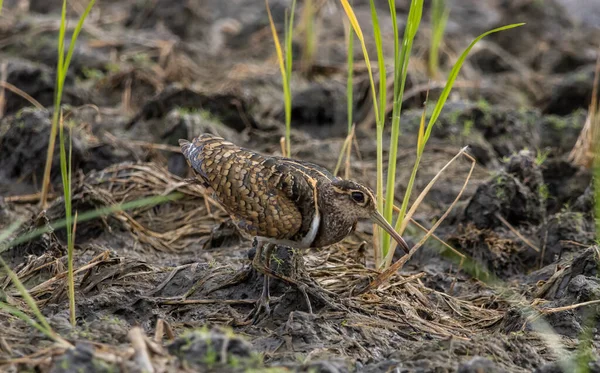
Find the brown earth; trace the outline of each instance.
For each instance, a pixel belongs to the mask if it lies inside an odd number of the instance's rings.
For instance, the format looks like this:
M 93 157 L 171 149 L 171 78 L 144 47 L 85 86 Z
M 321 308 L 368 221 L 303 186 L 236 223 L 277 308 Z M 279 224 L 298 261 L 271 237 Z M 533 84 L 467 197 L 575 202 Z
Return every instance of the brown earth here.
M 79 213 L 178 191 L 178 197 L 156 206 L 137 207 L 77 224 L 75 262 L 77 327 L 70 326 L 66 280 L 66 231 L 55 224 L 65 216 L 57 148 L 54 156 L 51 206 L 41 212 L 34 194 L 40 190 L 50 130 L 61 0 L 6 0 L 0 22 L 0 80 L 21 89 L 46 109 L 34 108 L 28 100 L 6 88 L 0 92 L 0 230 L 19 219 L 25 222 L 11 239 L 46 226 L 44 234 L 0 252 L 27 287 L 54 330 L 75 347 L 61 347 L 19 319 L 0 309 L 0 371 L 73 372 L 209 371 L 386 372 L 556 372 L 573 370 L 573 360 L 593 372 L 600 372 L 597 353 L 571 359 L 583 343 L 599 346 L 600 249 L 595 245 L 591 171 L 571 164 L 568 156 L 586 119 L 600 37 L 600 5 L 566 0 L 448 1 L 451 11 L 441 55 L 441 74 L 446 75 L 459 53 L 481 32 L 509 23 L 527 22 L 526 26 L 487 37 L 472 51 L 427 145 L 412 200 L 464 145 L 478 162 L 459 202 L 435 233 L 455 250 L 431 238 L 388 283 L 362 295 L 355 292 L 374 276 L 371 225 L 363 221 L 349 238 L 331 247 L 305 252 L 278 247 L 270 265 L 279 272 L 304 281 L 314 314 L 308 313 L 307 302 L 299 288 L 278 280 L 272 281 L 272 315 L 254 326 L 245 320 L 262 290 L 262 276 L 251 269 L 252 243 L 240 237 L 221 207 L 199 186 L 185 183 L 189 170 L 177 148 L 177 141 L 206 131 L 266 154 L 281 154 L 279 141 L 284 132 L 281 81 L 263 2 L 246 0 L 216 1 L 100 1 L 92 12 L 77 43 L 64 91 L 65 116 L 73 128 L 73 208 Z M 341 7 L 334 1 L 314 1 L 319 5 L 317 54 L 312 62 L 306 65 L 302 33 L 295 35 L 292 122 L 292 155 L 333 169 L 347 133 L 345 46 Z M 426 75 L 430 11 L 427 4 L 411 60 L 402 117 L 396 192 L 399 206 L 414 164 L 419 121 L 428 86 L 433 103 L 443 86 Z M 358 149 L 348 166 L 351 176 L 374 187 L 376 148 L 368 77 L 359 46 L 355 45 L 354 108 Z M 429 228 L 444 214 L 461 189 L 471 164 L 462 156 L 437 181 L 415 214 L 415 221 Z M 0 300 L 24 310 L 28 307 L 5 274 L 0 277 Z M 356 13 L 365 30 L 370 56 L 376 56 L 369 30 L 370 13 L 368 1 L 354 1 Z M 387 57 L 393 49 L 387 2 L 377 2 Z M 280 31 L 289 1 L 271 0 L 271 11 Z M 412 247 L 424 234 L 412 223 L 404 234 Z M 74 25 L 86 2 L 69 4 L 70 26 Z M 409 1 L 396 1 L 402 30 Z

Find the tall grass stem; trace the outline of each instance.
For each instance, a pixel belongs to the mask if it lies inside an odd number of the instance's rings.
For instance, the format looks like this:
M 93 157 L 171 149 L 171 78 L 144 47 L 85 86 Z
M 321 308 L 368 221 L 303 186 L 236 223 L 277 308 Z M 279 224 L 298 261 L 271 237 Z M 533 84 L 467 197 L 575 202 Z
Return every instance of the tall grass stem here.
M 54 110 L 48 146 L 40 199 L 40 206 L 44 209 L 47 205 L 47 201 L 50 185 L 52 163 L 58 127 L 60 109 L 64 85 L 69 66 L 73 55 L 77 39 L 83 27 L 84 22 L 93 7 L 95 0 L 91 0 L 79 19 L 78 23 L 74 29 L 69 48 L 65 57 L 65 49 L 66 17 L 67 1 L 63 0 L 63 4 L 61 14 L 61 20 L 59 29 L 58 48 L 58 58 L 54 98 Z
M 432 130 L 443 108 L 461 68 L 469 53 L 476 43 L 488 35 L 501 31 L 510 29 L 524 25 L 524 23 L 517 23 L 504 26 L 488 31 L 480 35 L 472 41 L 468 47 L 462 53 L 453 67 L 449 75 L 445 86 L 437 101 L 427 125 L 424 134 L 420 139 L 417 145 L 417 155 L 413 169 L 408 184 L 401 207 L 401 211 L 395 225 L 395 228 L 401 235 L 409 222 L 404 217 L 410 198 L 423 152 Z M 386 259 L 384 268 L 387 268 L 391 262 L 394 253 L 390 250 Z
M 417 32 L 421 22 L 423 6 L 423 0 L 412 0 L 408 15 L 401 47 L 399 46 L 395 4 L 394 0 L 389 0 L 390 12 L 395 26 L 394 59 L 394 93 L 393 101 L 389 156 L 387 173 L 386 194 L 385 198 L 387 202 L 385 207 L 384 216 L 389 222 L 392 222 L 394 201 L 397 157 L 397 153 L 400 134 L 400 121 L 403 97 L 412 47 Z M 381 253 L 382 263 L 378 263 L 380 268 L 383 264 L 384 269 L 391 263 L 390 236 L 384 232 L 381 247 Z M 403 201 L 400 213 L 398 219 L 402 219 L 406 211 L 406 203 Z

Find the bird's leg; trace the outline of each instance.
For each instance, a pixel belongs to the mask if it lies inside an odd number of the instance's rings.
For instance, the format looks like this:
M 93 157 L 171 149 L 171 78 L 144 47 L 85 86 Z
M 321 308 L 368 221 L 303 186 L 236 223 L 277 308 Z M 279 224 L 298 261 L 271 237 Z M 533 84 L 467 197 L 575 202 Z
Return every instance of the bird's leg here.
M 263 310 L 266 315 L 270 314 L 270 295 L 269 291 L 270 283 L 270 275 L 264 273 L 264 279 L 263 288 L 261 296 L 259 303 Z M 270 266 L 271 256 L 275 245 L 269 242 L 266 246 L 265 254 L 265 258 L 263 263 L 266 270 L 270 270 Z M 259 314 L 257 312 L 256 318 Z M 254 320 L 258 322 L 258 319 Z
M 266 270 L 270 270 L 270 264 L 272 253 L 275 247 L 275 245 L 271 243 L 268 243 L 267 246 L 265 253 L 264 268 L 265 266 Z M 264 298 L 268 301 L 270 297 L 269 292 L 269 284 L 270 276 L 266 274 L 264 276 L 264 283 L 263 287 L 262 298 Z
M 308 309 L 308 313 L 312 315 L 313 313 L 311 302 L 307 291 L 308 286 L 305 284 L 299 284 L 297 287 L 304 297 L 304 299 Z
M 255 243 L 256 248 L 254 256 L 252 262 L 252 266 L 256 269 L 262 266 L 261 262 L 262 260 L 262 252 L 264 244 L 265 243 L 258 239 L 255 239 L 254 243 Z
M 270 280 L 270 258 L 275 245 L 271 243 L 266 243 L 265 255 L 265 259 L 261 258 L 265 244 L 259 240 L 256 247 L 256 252 L 251 265 L 259 272 L 263 274 L 264 278 L 262 293 L 253 311 L 248 315 L 247 319 L 251 318 L 254 325 L 265 315 L 269 315 L 271 311 L 269 306 L 270 298 L 269 290 Z

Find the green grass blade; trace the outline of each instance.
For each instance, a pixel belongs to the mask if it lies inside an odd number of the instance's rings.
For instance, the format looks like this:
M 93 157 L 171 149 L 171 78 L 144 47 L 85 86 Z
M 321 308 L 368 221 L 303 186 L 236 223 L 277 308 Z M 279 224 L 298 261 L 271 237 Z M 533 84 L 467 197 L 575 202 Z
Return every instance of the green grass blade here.
M 63 72 L 64 62 L 64 44 L 66 25 L 66 0 L 63 0 L 63 4 L 61 12 L 61 19 L 59 28 L 58 47 L 58 58 L 56 70 L 56 78 L 54 94 L 54 109 L 48 146 L 45 165 L 44 174 L 42 182 L 42 188 L 40 201 L 43 209 L 45 206 L 49 188 L 51 172 L 52 161 L 54 153 L 55 143 L 58 130 L 59 109 L 61 101 L 65 73 Z
M 347 102 L 347 114 L 348 134 L 340 152 L 338 158 L 334 171 L 334 175 L 337 175 L 341 166 L 345 154 L 347 146 L 352 146 L 348 142 L 353 125 L 353 111 L 354 107 L 353 94 L 353 75 L 354 53 L 354 32 L 348 22 L 344 22 L 344 28 L 347 35 L 347 84 L 346 88 Z
M 286 69 L 283 54 L 281 46 L 275 25 L 271 14 L 269 5 L 267 0 L 265 0 L 266 8 L 272 34 L 274 41 L 276 52 L 282 78 L 285 81 L 283 82 L 285 85 Z M 285 87 L 284 90 L 285 92 Z
M 367 69 L 369 77 L 373 105 L 376 123 L 379 123 L 379 111 L 377 101 L 375 98 L 377 97 L 376 92 L 372 69 L 368 52 L 362 31 L 352 7 L 347 0 L 340 0 L 343 8 L 350 23 L 360 42 L 363 55 Z
M 70 220 L 71 218 L 71 224 L 67 223 L 68 239 L 67 254 L 68 252 L 68 288 L 70 311 L 70 320 L 72 325 L 75 326 L 76 322 L 75 297 L 74 282 L 74 270 L 73 266 L 74 256 L 74 248 L 75 238 L 74 236 L 75 224 L 72 218 L 72 143 L 73 135 L 72 130 L 73 126 L 69 124 L 69 145 L 67 178 L 68 186 L 68 206 L 65 207 L 65 211 L 69 210 Z M 67 198 L 65 198 L 65 203 L 67 203 Z
M 60 164 L 63 187 L 63 197 L 65 210 L 67 238 L 68 270 L 68 292 L 71 318 L 70 319 L 72 325 L 75 325 L 75 308 L 74 292 L 72 280 L 73 258 L 73 252 L 74 244 L 72 234 L 72 217 L 71 172 L 71 164 L 70 155 L 68 159 L 67 157 L 65 144 L 66 140 L 64 134 L 64 119 L 61 111 L 59 122 L 59 137 L 60 159 Z M 71 146 L 69 146 L 69 154 L 71 151 Z
M 389 6 L 392 23 L 393 32 L 394 38 L 394 79 L 396 84 L 396 70 L 399 65 L 400 67 L 399 60 L 399 54 L 400 50 L 399 41 L 399 36 L 397 20 L 397 16 L 395 0 L 388 0 L 388 4 Z M 393 93 L 395 94 L 395 89 Z M 394 99 L 396 97 L 394 94 Z
M 292 102 L 291 93 L 291 83 L 292 61 L 293 56 L 292 53 L 293 28 L 294 22 L 294 17 L 296 4 L 296 0 L 293 0 L 292 4 L 291 13 L 289 18 L 285 36 L 285 50 L 286 56 L 285 60 L 286 78 L 285 107 L 286 133 L 285 132 L 286 140 L 286 152 L 288 157 L 291 156 L 291 100 Z
M 49 332 L 53 331 L 46 319 L 38 308 L 36 303 L 18 277 L 10 268 L 0 256 L 0 264 L 5 270 L 7 274 L 31 310 L 38 320 L 38 322 Z
M 55 143 L 58 130 L 58 125 L 59 113 L 66 76 L 74 50 L 77 38 L 83 26 L 85 20 L 93 7 L 95 0 L 91 0 L 80 18 L 78 23 L 74 30 L 66 57 L 65 56 L 65 44 L 64 44 L 66 29 L 66 25 L 67 1 L 63 0 L 63 4 L 61 12 L 61 18 L 59 30 L 58 45 L 58 59 L 56 73 L 56 78 L 54 98 L 54 110 L 44 173 L 44 177 L 42 182 L 41 203 L 43 208 L 45 208 L 46 201 L 49 188 L 49 183 Z
M 497 28 L 486 32 L 477 37 L 467 48 L 461 55 L 455 64 L 449 75 L 447 82 L 438 100 L 428 123 L 422 142 L 418 145 L 417 152 L 417 156 L 404 198 L 400 214 L 395 227 L 399 234 L 402 234 L 407 224 L 403 219 L 413 187 L 416 175 L 425 146 L 430 136 L 433 126 L 440 114 L 459 72 L 462 65 L 470 51 L 477 42 L 487 35 L 497 32 L 513 28 L 523 25 L 523 22 L 518 24 L 513 24 Z
M 65 75 L 64 68 L 64 44 L 66 29 L 66 25 L 67 21 L 66 19 L 67 1 L 63 0 L 63 5 L 61 13 L 61 18 L 59 30 L 58 45 L 58 58 L 57 67 L 56 82 L 54 102 L 55 106 L 55 113 L 59 110 L 60 102 L 62 97 L 62 93 Z
M 347 59 L 347 68 L 348 72 L 347 83 L 347 106 L 348 128 L 348 135 L 352 129 L 353 121 L 353 110 L 354 106 L 353 99 L 353 73 L 354 51 L 354 33 L 351 28 L 348 30 Z
M 377 200 L 377 208 L 379 212 L 383 212 L 384 203 L 383 202 L 383 133 L 385 122 L 385 114 L 387 98 L 386 99 L 387 88 L 385 62 L 379 22 L 374 2 L 374 0 L 370 0 L 370 5 L 371 15 L 373 26 L 374 37 L 376 45 L 379 71 L 379 96 L 371 99 L 379 101 L 379 111 L 378 120 L 376 124 L 377 160 L 377 184 L 376 188 Z M 379 229 L 380 237 L 383 231 Z
M 59 342 L 55 334 L 53 334 L 51 330 L 48 330 L 40 324 L 34 320 L 28 315 L 24 312 L 4 302 L 0 301 L 0 310 L 3 310 L 22 320 L 28 324 L 41 332 L 49 338 L 58 342 Z
M 392 112 L 392 121 L 386 190 L 386 204 L 384 213 L 384 217 L 391 222 L 393 217 L 393 206 L 395 190 L 395 183 L 397 159 L 397 152 L 400 133 L 400 116 L 410 57 L 414 40 L 418 31 L 422 17 L 423 5 L 423 0 L 412 0 L 403 37 L 401 49 L 395 49 L 394 82 L 394 96 Z M 382 243 L 382 258 L 385 258 L 384 263 L 384 268 L 390 265 L 392 256 L 390 253 L 390 236 L 384 233 Z M 408 200 L 405 198 L 399 216 L 403 216 L 406 212 Z M 390 9 L 393 9 L 393 15 L 395 15 L 395 4 L 390 0 Z M 401 48 L 396 41 L 395 48 Z
M 78 215 L 78 222 L 82 222 L 109 215 L 114 212 L 125 211 L 132 209 L 144 207 L 149 207 L 161 204 L 167 202 L 177 200 L 183 197 L 182 193 L 177 192 L 164 196 L 154 196 L 119 204 L 108 206 L 103 208 L 85 212 Z M 0 254 L 12 247 L 29 241 L 34 238 L 58 229 L 64 228 L 67 226 L 65 218 L 54 222 L 51 222 L 49 227 L 47 226 L 37 228 L 16 238 L 9 243 L 0 247 Z
M 293 15 L 296 1 L 294 0 L 292 6 L 292 19 L 288 27 L 288 18 L 286 12 L 284 31 L 285 29 L 284 42 L 284 46 L 286 47 L 285 58 L 283 53 L 282 48 L 270 10 L 268 0 L 265 0 L 265 4 L 276 51 L 277 57 L 282 79 L 284 100 L 285 126 L 286 154 L 291 150 L 291 132 L 291 95 L 290 84 L 291 76 L 292 54 L 291 46 L 293 25 Z
M 0 15 L 2 14 L 3 4 L 3 0 L 0 0 Z
M 72 325 L 75 325 L 75 301 L 74 288 L 73 265 L 74 242 L 72 234 L 71 184 L 72 180 L 72 131 L 70 126 L 69 145 L 69 153 L 68 158 L 65 150 L 64 125 L 61 112 L 60 117 L 60 155 L 61 173 L 63 184 L 63 194 L 65 205 L 67 240 L 68 264 L 68 289 L 70 309 L 70 320 Z M 66 57 L 64 57 L 64 32 L 65 22 L 61 21 L 61 32 L 59 36 L 59 71 L 57 85 L 57 95 L 55 107 L 55 115 L 57 110 L 60 112 L 60 103 L 66 77 L 74 51 L 77 39 L 83 27 L 85 20 L 91 11 L 95 3 L 95 0 L 90 0 L 86 8 L 80 18 L 73 32 Z M 66 16 L 66 0 L 63 1 L 63 20 Z
M 303 57 L 303 67 L 306 71 L 313 66 L 315 57 L 316 41 L 315 9 L 315 5 L 313 0 L 306 0 L 304 7 L 304 18 L 305 26 L 304 30 L 305 36 L 304 40 Z
M 340 1 L 352 28 L 356 34 L 360 42 L 364 60 L 367 68 L 373 107 L 376 123 L 380 123 L 379 112 L 375 83 L 373 76 L 372 68 L 368 52 L 362 30 L 351 5 L 349 4 L 348 0 L 340 0 Z M 375 247 L 375 258 L 378 258 L 377 251 L 379 248 Z M 378 230 L 375 230 L 375 235 L 378 236 Z M 378 181 L 382 179 L 378 177 Z
M 333 173 L 336 177 L 339 171 L 349 142 L 350 135 L 348 135 L 344 141 L 338 157 L 338 159 Z
M 431 78 L 437 79 L 439 74 L 438 68 L 439 64 L 439 46 L 440 46 L 449 16 L 449 10 L 445 5 L 445 0 L 433 0 L 431 20 L 432 30 L 431 42 L 429 51 L 428 66 L 429 74 Z
M 0 243 L 1 243 L 10 237 L 10 235 L 14 233 L 21 225 L 23 222 L 19 220 L 17 220 L 7 227 L 7 228 L 0 232 Z
M 518 23 L 504 26 L 488 31 L 480 35 L 475 39 L 470 44 L 461 55 L 450 72 L 445 86 L 438 100 L 430 118 L 426 131 L 424 145 L 429 139 L 433 125 L 437 120 L 443 108 L 461 68 L 469 53 L 474 46 L 478 42 L 486 36 L 497 32 L 519 27 L 526 23 Z
M 371 16 L 373 24 L 374 37 L 375 41 L 378 60 L 379 74 L 380 77 L 379 82 L 379 121 L 376 125 L 383 127 L 385 123 L 385 116 L 387 92 L 385 60 L 383 52 L 383 46 L 379 22 L 374 0 L 370 0 L 370 4 Z
M 71 40 L 67 54 L 65 61 L 64 59 L 64 64 L 63 71 L 65 75 L 62 79 L 64 85 L 64 80 L 70 64 L 78 36 L 82 29 L 85 20 L 91 11 L 96 0 L 90 0 L 86 8 L 83 13 L 80 17 L 78 23 L 75 28 L 72 35 Z

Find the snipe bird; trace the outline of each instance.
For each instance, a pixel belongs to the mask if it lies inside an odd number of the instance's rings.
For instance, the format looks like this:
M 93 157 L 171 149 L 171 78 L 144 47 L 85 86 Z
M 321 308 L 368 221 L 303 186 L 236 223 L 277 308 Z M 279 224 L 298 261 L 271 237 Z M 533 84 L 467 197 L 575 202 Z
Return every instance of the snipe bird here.
M 371 189 L 356 182 L 336 177 L 325 168 L 312 163 L 283 157 L 263 155 L 240 147 L 219 137 L 209 134 L 202 134 L 191 141 L 179 140 L 183 155 L 194 172 L 196 180 L 213 193 L 215 198 L 229 214 L 243 236 L 256 238 L 256 252 L 252 263 L 255 268 L 265 274 L 263 293 L 256 308 L 269 312 L 269 292 L 268 273 L 270 258 L 274 245 L 283 245 L 293 248 L 320 248 L 339 242 L 354 230 L 359 219 L 369 218 L 390 234 L 405 252 L 409 251 L 408 245 L 377 210 L 375 196 Z M 266 261 L 262 260 L 263 245 L 265 247 Z

